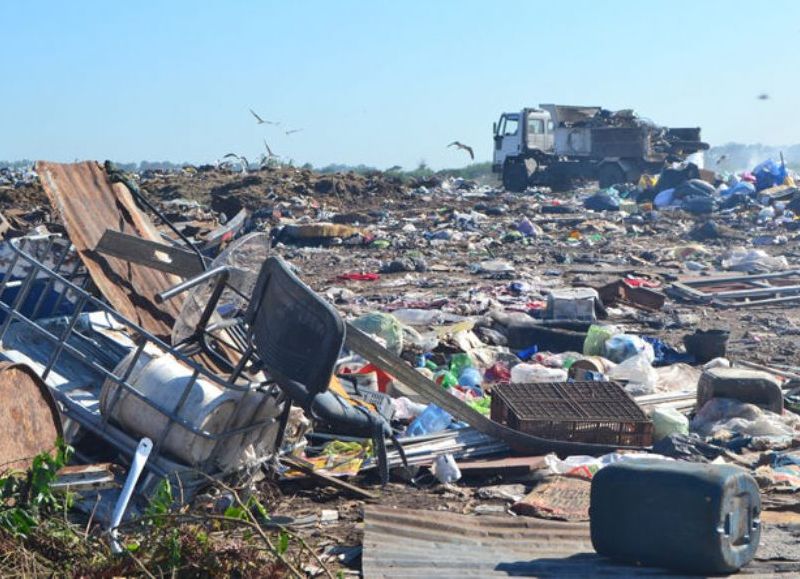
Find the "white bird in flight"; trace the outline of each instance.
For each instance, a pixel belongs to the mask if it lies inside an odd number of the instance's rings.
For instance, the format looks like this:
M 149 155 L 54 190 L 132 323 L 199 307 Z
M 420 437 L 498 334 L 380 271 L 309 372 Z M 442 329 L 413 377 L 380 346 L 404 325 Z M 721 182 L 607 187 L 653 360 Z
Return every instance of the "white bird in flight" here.
M 280 125 L 280 123 L 262 119 L 253 109 L 249 109 L 251 113 L 255 118 L 257 120 L 257 124 Z

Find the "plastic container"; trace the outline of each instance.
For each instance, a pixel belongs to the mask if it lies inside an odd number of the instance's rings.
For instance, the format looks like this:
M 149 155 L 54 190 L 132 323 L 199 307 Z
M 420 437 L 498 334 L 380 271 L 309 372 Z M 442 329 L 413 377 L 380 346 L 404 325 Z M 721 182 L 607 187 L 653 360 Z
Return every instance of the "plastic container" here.
M 546 367 L 539 364 L 532 364 L 522 363 L 515 366 L 511 369 L 511 383 L 518 383 L 556 382 L 566 382 L 568 375 L 567 370 Z
M 567 289 L 554 289 L 547 295 L 547 306 L 544 318 L 552 320 L 572 320 L 593 322 L 596 318 L 595 313 L 595 307 L 599 297 L 597 291 L 591 288 L 571 288 Z
M 171 356 L 146 352 L 141 353 L 128 379 L 128 384 L 142 396 L 167 411 L 172 412 L 176 410 L 181 400 L 185 387 L 193 377 L 192 370 Z M 101 413 L 116 422 L 132 435 L 138 437 L 147 437 L 159 442 L 169 422 L 169 418 L 135 395 L 123 390 L 113 380 L 106 380 L 99 396 L 99 405 Z M 212 434 L 218 434 L 224 430 L 235 409 L 236 398 L 208 381 L 199 379 L 192 384 L 189 394 L 178 412 L 178 416 L 198 428 Z M 197 435 L 179 424 L 171 426 L 162 447 L 180 460 L 192 465 L 197 465 L 208 459 L 217 441 Z M 122 360 L 114 372 L 122 376 L 130 364 L 133 356 L 133 352 Z
M 783 412 L 784 403 L 781 385 L 773 376 L 765 372 L 750 369 L 717 367 L 704 371 L 700 378 L 697 389 L 697 410 L 701 409 L 711 398 L 729 398 L 752 404 L 778 414 Z
M 593 477 L 589 512 L 592 543 L 598 554 L 637 565 L 653 566 L 700 574 L 731 573 L 753 560 L 760 538 L 760 498 L 756 481 L 740 467 L 657 460 L 641 460 L 607 465 Z
M 451 415 L 444 410 L 434 404 L 429 404 L 425 409 L 409 426 L 405 434 L 406 437 L 420 436 L 437 432 L 444 430 L 449 426 L 453 419 Z
M 692 354 L 699 364 L 704 364 L 715 358 L 721 357 L 725 357 L 726 353 L 727 342 L 729 338 L 729 332 L 726 330 L 713 329 L 711 330 L 697 330 L 694 334 L 685 336 L 683 340 L 687 353 Z
M 569 377 L 577 381 L 591 381 L 589 376 L 606 375 L 615 365 L 608 360 L 599 356 L 588 356 L 575 361 L 569 368 Z
M 679 434 L 688 435 L 689 427 L 689 423 L 688 418 L 673 408 L 656 408 L 652 413 L 654 440 L 656 442 L 672 434 Z

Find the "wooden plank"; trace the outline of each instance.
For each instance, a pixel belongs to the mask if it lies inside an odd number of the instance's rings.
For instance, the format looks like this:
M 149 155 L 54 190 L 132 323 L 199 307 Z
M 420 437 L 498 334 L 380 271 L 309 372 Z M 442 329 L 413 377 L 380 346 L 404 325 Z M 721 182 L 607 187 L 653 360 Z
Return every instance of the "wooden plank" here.
M 280 462 L 287 466 L 300 471 L 316 479 L 329 485 L 351 493 L 366 499 L 375 499 L 380 498 L 378 494 L 367 491 L 338 478 L 321 473 L 317 471 L 309 464 L 299 459 L 285 456 L 280 458 Z
M 158 337 L 168 340 L 175 320 L 181 309 L 183 297 L 156 305 L 155 295 L 172 287 L 181 281 L 181 277 L 97 253 L 95 248 L 106 230 L 110 229 L 156 242 L 162 239 L 147 216 L 136 205 L 129 190 L 120 183 L 112 184 L 104 170 L 95 162 L 63 164 L 40 161 L 34 166 L 45 191 L 53 207 L 61 216 L 70 239 L 99 291 L 119 313 Z
M 204 271 L 203 267 L 197 254 L 188 250 L 159 243 L 110 229 L 107 229 L 94 249 L 99 253 L 141 265 L 167 273 L 187 278 L 195 276 Z

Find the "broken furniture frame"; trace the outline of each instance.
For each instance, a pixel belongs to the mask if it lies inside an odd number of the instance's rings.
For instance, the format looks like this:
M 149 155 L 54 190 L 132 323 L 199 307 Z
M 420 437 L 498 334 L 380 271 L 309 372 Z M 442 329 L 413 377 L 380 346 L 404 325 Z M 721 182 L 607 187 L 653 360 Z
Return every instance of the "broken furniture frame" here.
M 87 288 L 90 278 L 85 274 L 71 244 L 57 235 L 20 237 L 9 242 L 14 254 L 0 284 L 0 310 L 5 316 L 0 329 L 1 355 L 15 361 L 28 363 L 35 368 L 60 404 L 67 424 L 66 432 L 83 429 L 99 437 L 129 459 L 134 456 L 140 434 L 123 430 L 112 418 L 116 405 L 132 396 L 138 399 L 164 420 L 164 427 L 154 439 L 154 447 L 139 491 L 147 494 L 162 477 L 177 478 L 186 498 L 208 482 L 208 476 L 219 476 L 269 460 L 280 443 L 289 406 L 283 393 L 275 384 L 266 387 L 240 379 L 236 373 L 222 378 L 124 317 L 103 301 L 93 296 Z M 132 375 L 146 348 L 171 357 L 189 371 L 182 392 L 174 408 L 166 408 L 143 395 L 132 383 Z M 234 402 L 234 408 L 219 430 L 210 432 L 192 423 L 181 412 L 198 380 L 212 385 Z M 112 324 L 114 332 L 127 336 L 130 343 L 130 357 L 127 364 L 113 364 L 80 347 L 98 339 L 81 321 L 87 312 L 99 313 Z M 165 441 L 174 429 L 181 429 L 210 445 L 210 450 L 197 465 L 178 459 L 165 449 Z M 276 437 L 271 452 L 255 457 L 247 464 L 229 462 L 232 445 L 251 435 L 267 433 Z M 49 346 L 45 359 L 31 360 L 25 351 L 13 351 L 6 343 L 11 329 L 18 325 L 22 326 L 20 334 L 45 343 Z M 76 387 L 58 376 L 62 364 L 82 368 L 88 382 Z M 114 385 L 104 412 L 100 411 L 100 392 L 109 381 Z M 35 282 L 46 286 L 38 298 L 30 296 Z M 257 395 L 256 410 L 244 403 L 246 397 Z M 33 254 L 44 256 L 52 266 L 47 266 Z M 65 317 L 62 306 L 70 303 L 69 312 Z M 55 303 L 48 303 L 48 296 L 55 292 Z M 73 279 L 83 279 L 82 285 L 73 284 Z M 53 319 L 60 321 L 54 327 Z
M 800 270 L 789 270 L 780 272 L 746 275 L 735 275 L 715 276 L 684 279 L 672 283 L 667 289 L 668 293 L 681 298 L 722 307 L 731 307 L 735 308 L 761 306 L 796 301 L 800 301 Z
M 209 281 L 213 283 L 213 289 L 192 334 L 177 347 L 189 351 L 197 347 L 219 365 L 234 363 L 233 373 L 251 376 L 255 381 L 263 370 L 277 383 L 289 398 L 315 419 L 339 433 L 373 438 L 383 482 L 389 482 L 384 437 L 393 437 L 390 424 L 378 414 L 363 407 L 352 405 L 328 388 L 345 340 L 345 324 L 338 312 L 294 274 L 284 260 L 274 256 L 268 258 L 261 264 L 256 284 L 243 312 L 235 312 L 227 319 L 213 323 L 212 317 L 220 308 L 220 299 L 236 269 L 230 266 L 221 266 L 207 271 L 157 295 L 155 300 L 162 302 Z M 223 357 L 232 354 L 229 361 Z

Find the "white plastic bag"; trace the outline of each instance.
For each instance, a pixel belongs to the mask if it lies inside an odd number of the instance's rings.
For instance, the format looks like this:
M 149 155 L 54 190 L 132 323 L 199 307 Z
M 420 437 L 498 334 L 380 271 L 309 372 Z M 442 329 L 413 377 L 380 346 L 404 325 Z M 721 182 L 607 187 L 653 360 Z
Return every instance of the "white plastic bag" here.
M 641 453 L 612 453 L 597 457 L 579 455 L 567 457 L 563 460 L 559 459 L 556 454 L 552 453 L 545 456 L 544 461 L 550 473 L 571 476 L 591 480 L 596 472 L 605 466 L 618 462 L 624 462 L 645 459 L 655 459 L 674 460 L 670 458 L 657 454 Z
M 698 411 L 691 423 L 691 429 L 701 435 L 708 437 L 715 436 L 724 437 L 734 433 L 752 437 L 756 439 L 764 439 L 776 446 L 788 444 L 794 436 L 795 429 L 800 425 L 800 417 L 792 413 L 781 415 L 762 409 L 755 405 L 728 398 L 712 398 Z
M 452 454 L 447 454 L 445 455 L 441 455 L 436 458 L 431 468 L 433 475 L 442 483 L 451 483 L 461 479 L 461 473 L 456 463 Z
M 658 380 L 658 375 L 648 359 L 646 353 L 641 353 L 628 359 L 611 369 L 608 376 L 612 380 L 623 380 L 627 381 L 626 391 L 635 396 L 650 394 L 654 393 Z
M 789 263 L 785 256 L 774 257 L 759 249 L 752 249 L 748 250 L 742 247 L 735 247 L 722 261 L 722 268 L 730 270 L 741 271 L 751 273 L 759 273 L 785 270 L 789 268 Z

